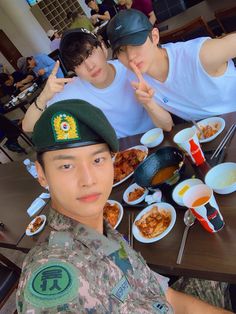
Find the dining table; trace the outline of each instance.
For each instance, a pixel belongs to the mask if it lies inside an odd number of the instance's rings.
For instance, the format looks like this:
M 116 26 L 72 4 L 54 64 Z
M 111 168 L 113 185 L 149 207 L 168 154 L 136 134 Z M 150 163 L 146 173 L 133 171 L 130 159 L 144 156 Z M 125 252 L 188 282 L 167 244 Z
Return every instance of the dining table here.
M 213 234 L 205 231 L 198 221 L 189 229 L 189 231 L 181 264 L 176 263 L 179 250 L 185 226 L 183 219 L 186 208 L 177 205 L 172 198 L 172 191 L 175 185 L 162 190 L 162 201 L 170 204 L 176 209 L 176 221 L 171 231 L 164 237 L 160 240 L 152 243 L 142 243 L 132 238 L 132 245 L 135 250 L 140 252 L 150 267 L 161 274 L 168 275 L 195 277 L 212 280 L 225 281 L 236 284 L 236 193 L 222 195 L 214 193 L 215 197 L 225 221 L 225 225 L 223 229 L 218 232 Z M 42 190 L 36 180 L 30 178 L 28 174 L 23 172 L 22 164 L 18 173 L 14 178 L 10 179 L 7 185 L 3 184 L 9 176 L 8 170 L 2 171 L 0 166 L 0 195 L 3 194 L 5 201 L 1 210 L 1 217 L 9 228 L 9 232 L 6 233 L 8 239 L 0 238 L 0 246 L 5 245 L 11 246 L 26 252 L 32 248 L 43 235 L 44 231 L 40 234 L 32 237 L 25 236 L 25 229 L 30 220 L 26 213 L 26 208 L 35 197 Z M 117 229 L 123 234 L 126 239 L 129 239 L 130 217 L 134 218 L 148 205 L 144 202 L 133 206 L 124 203 L 123 198 L 123 194 L 125 190 L 130 184 L 134 182 L 133 175 L 126 180 L 113 188 L 109 199 L 117 201 L 121 203 L 124 209 L 124 215 Z M 215 139 L 207 143 L 202 144 L 202 148 L 205 154 L 214 151 L 220 142 L 232 125 L 236 120 L 236 112 L 220 115 L 225 121 L 225 128 Z M 198 167 L 194 166 L 190 160 L 186 158 L 185 165 L 184 178 L 190 178 L 194 176 L 204 180 L 204 176 L 212 166 L 207 162 Z M 164 141 L 157 147 L 149 149 L 149 155 L 162 147 L 169 146 L 177 146 L 173 141 L 174 135 L 179 131 L 192 125 L 186 121 L 186 123 L 175 125 L 171 132 L 164 132 Z M 120 139 L 120 151 L 140 144 L 141 133 L 133 136 Z M 236 135 L 231 140 L 226 150 L 224 162 L 236 162 Z M 42 213 L 47 214 L 49 207 L 49 203 L 42 209 Z M 22 234 L 15 235 L 20 228 Z
M 10 100 L 5 103 L 2 105 L 3 113 L 4 114 L 6 114 L 15 110 L 19 109 L 25 113 L 26 113 L 28 104 L 29 105 L 32 104 L 42 91 L 42 87 L 38 86 L 31 92 L 29 92 L 25 91 L 25 96 L 21 98 L 18 97 L 20 96 L 15 96 L 16 102 L 13 104 Z M 22 94 L 24 92 L 23 90 Z
M 45 191 L 40 185 L 38 181 L 31 176 L 27 171 L 23 162 L 17 161 L 3 164 L 0 164 L 0 197 L 1 201 L 0 210 L 0 247 L 4 247 L 10 249 L 15 249 L 27 252 L 28 250 L 18 244 L 25 235 L 25 231 L 27 226 L 32 219 L 27 213 L 28 208 L 34 200 L 40 194 Z
M 168 19 L 158 24 L 158 27 L 161 31 L 161 35 L 164 35 L 189 23 L 195 19 L 201 16 L 202 16 L 204 20 L 208 23 L 212 22 L 215 18 L 215 13 L 216 11 L 232 7 L 236 5 L 235 0 L 229 0 L 225 1 L 219 0 L 204 0 L 197 4 L 180 13 L 179 14 Z

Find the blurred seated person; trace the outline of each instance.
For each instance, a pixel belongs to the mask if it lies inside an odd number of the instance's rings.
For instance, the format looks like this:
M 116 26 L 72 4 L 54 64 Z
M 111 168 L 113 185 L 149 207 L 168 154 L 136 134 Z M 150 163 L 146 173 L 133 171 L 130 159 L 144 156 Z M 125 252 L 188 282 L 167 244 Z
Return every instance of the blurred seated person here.
M 71 20 L 71 25 L 70 23 L 69 29 L 82 28 L 86 29 L 91 32 L 94 30 L 94 27 L 92 23 L 88 17 L 79 13 L 75 11 L 73 12 L 71 11 L 67 13 L 67 19 L 70 20 Z
M 105 4 L 99 4 L 94 0 L 85 0 L 85 2 L 87 5 L 91 10 L 90 15 L 91 13 L 91 20 L 94 26 L 97 27 L 101 25 L 103 23 L 110 20 L 116 13 L 116 12 L 114 9 L 114 8 L 106 6 Z
M 132 4 L 132 0 L 118 0 L 118 9 L 119 11 L 122 10 L 131 8 Z
M 50 40 L 51 41 L 50 46 L 51 51 L 53 51 L 57 49 L 59 49 L 61 37 L 57 31 L 58 30 L 54 30 L 50 29 L 49 31 L 48 29 L 47 35 Z
M 17 140 L 20 134 L 20 132 L 17 126 L 17 125 L 19 122 L 19 120 L 11 121 L 4 116 L 5 115 L 0 114 L 0 139 L 4 137 L 4 136 L 7 137 L 7 140 L 5 144 L 4 145 L 8 150 L 19 153 L 26 153 L 23 147 L 20 146 Z
M 153 10 L 152 1 L 150 0 L 131 0 L 132 4 L 131 7 L 132 9 L 136 9 L 144 13 L 148 18 L 152 25 L 154 25 L 156 21 L 156 17 Z
M 29 69 L 33 70 L 36 75 L 41 77 L 44 80 L 48 78 L 51 72 L 54 67 L 55 63 L 56 62 L 47 55 L 42 53 L 40 54 L 39 54 L 29 57 L 26 58 L 27 64 L 28 69 Z M 58 79 L 59 78 L 63 78 L 64 76 L 62 71 L 60 67 L 56 75 Z
M 0 83 L 4 95 L 17 95 L 22 91 L 31 86 L 35 78 L 35 73 L 31 72 L 24 74 L 20 71 L 16 71 L 11 74 L 1 73 L 0 74 Z

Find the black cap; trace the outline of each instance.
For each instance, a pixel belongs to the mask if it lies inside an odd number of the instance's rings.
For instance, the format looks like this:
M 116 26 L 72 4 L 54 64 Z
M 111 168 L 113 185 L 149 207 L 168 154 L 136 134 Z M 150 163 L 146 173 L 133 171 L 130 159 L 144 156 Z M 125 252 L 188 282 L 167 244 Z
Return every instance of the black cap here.
M 124 45 L 142 45 L 146 40 L 149 33 L 153 27 L 147 17 L 140 11 L 133 9 L 126 9 L 128 10 L 123 10 L 118 13 L 112 18 L 108 24 L 107 29 L 107 35 L 111 45 L 111 48 L 114 50 Z
M 60 48 L 59 46 L 60 54 L 62 50 L 63 52 L 63 48 L 67 46 L 71 41 L 74 37 L 75 38 L 77 39 L 80 34 L 81 34 L 93 37 L 93 38 L 97 38 L 97 36 L 93 33 L 84 28 L 76 28 L 64 32 L 61 39 L 60 44 Z

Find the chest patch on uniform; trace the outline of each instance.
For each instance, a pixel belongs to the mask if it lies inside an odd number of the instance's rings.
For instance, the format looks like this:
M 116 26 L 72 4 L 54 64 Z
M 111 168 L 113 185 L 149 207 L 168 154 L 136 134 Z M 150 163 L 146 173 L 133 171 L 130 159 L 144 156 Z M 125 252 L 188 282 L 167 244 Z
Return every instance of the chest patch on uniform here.
M 131 291 L 132 290 L 128 281 L 126 277 L 124 275 L 121 279 L 112 290 L 112 295 L 117 299 L 123 303 L 126 300 L 128 295 Z
M 30 303 L 37 307 L 45 307 L 45 308 L 63 304 L 74 299 L 77 295 L 78 291 L 78 275 L 75 267 L 71 264 L 55 260 L 46 263 L 42 266 L 35 270 L 32 274 L 26 286 L 24 293 L 25 299 Z
M 51 120 L 51 123 L 54 135 L 54 138 L 56 142 L 65 142 L 68 140 L 77 140 L 81 138 L 79 133 L 79 129 L 77 121 L 71 114 L 64 112 L 59 112 L 55 114 L 54 114 Z

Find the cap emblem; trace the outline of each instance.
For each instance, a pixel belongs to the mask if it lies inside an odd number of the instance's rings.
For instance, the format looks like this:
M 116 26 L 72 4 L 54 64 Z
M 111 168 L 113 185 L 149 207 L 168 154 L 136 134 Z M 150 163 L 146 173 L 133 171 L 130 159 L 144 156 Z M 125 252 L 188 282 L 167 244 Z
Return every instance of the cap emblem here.
M 71 114 L 63 112 L 56 112 L 58 113 L 54 114 L 51 120 L 52 127 L 54 135 L 54 138 L 56 142 L 64 142 L 68 140 L 76 140 L 81 139 L 78 125 L 77 121 Z

